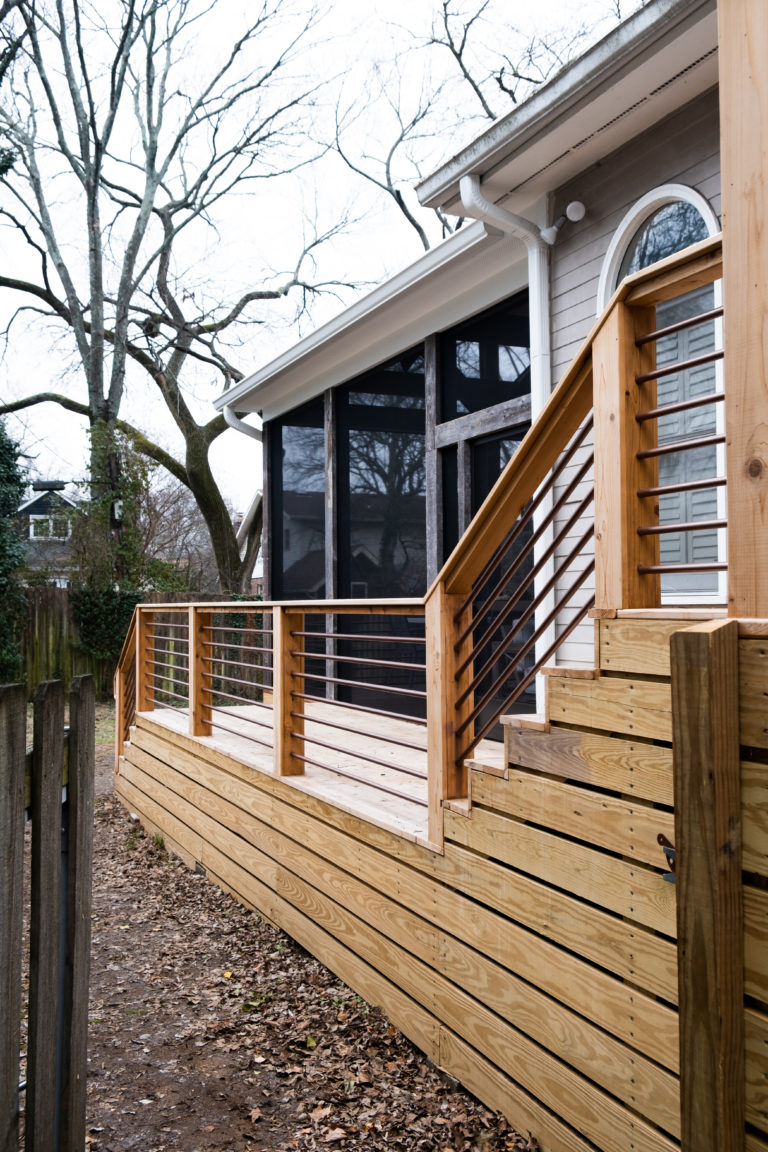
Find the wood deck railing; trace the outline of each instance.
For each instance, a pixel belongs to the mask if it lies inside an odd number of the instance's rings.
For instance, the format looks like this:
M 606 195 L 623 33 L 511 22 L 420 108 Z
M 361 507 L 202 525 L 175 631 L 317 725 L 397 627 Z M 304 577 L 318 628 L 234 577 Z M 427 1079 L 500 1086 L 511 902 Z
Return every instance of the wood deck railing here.
M 379 740 L 387 738 L 385 720 L 407 714 L 427 725 L 417 749 L 428 757 L 429 841 L 441 845 L 443 802 L 467 796 L 466 759 L 506 710 L 520 707 L 538 672 L 595 605 L 598 615 L 662 606 L 662 572 L 682 575 L 723 570 L 723 559 L 662 565 L 659 537 L 723 532 L 724 516 L 674 519 L 664 498 L 685 492 L 723 489 L 725 474 L 660 484 L 658 459 L 721 444 L 720 433 L 699 435 L 694 424 L 677 440 L 665 434 L 664 420 L 722 404 L 722 386 L 668 405 L 657 403 L 657 382 L 716 364 L 721 354 L 714 349 L 657 365 L 657 349 L 671 334 L 718 322 L 719 309 L 658 326 L 656 309 L 721 277 L 721 244 L 718 236 L 625 280 L 423 600 L 349 601 L 139 606 L 118 668 L 119 744 L 126 738 L 133 713 L 161 706 L 189 712 L 189 732 L 196 737 L 231 730 L 235 713 L 240 736 L 246 712 L 250 740 L 272 751 L 275 774 L 302 775 L 306 763 L 337 771 L 330 760 L 317 760 L 317 747 L 340 752 L 338 732 L 346 727 L 335 707 L 352 708 Z M 313 729 L 311 758 L 306 730 L 308 706 L 322 700 L 325 736 Z M 390 744 L 407 743 L 414 741 L 390 733 Z M 385 762 L 397 769 L 397 759 L 387 752 Z

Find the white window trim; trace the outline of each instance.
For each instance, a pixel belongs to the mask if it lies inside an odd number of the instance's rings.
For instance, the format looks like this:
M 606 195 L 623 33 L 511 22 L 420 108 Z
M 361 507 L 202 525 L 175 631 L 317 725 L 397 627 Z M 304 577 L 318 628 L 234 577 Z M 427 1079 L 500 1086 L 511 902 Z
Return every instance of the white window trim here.
M 616 289 L 619 270 L 626 251 L 640 226 L 654 212 L 667 204 L 681 201 L 693 205 L 702 216 L 710 236 L 716 235 L 721 229 L 720 221 L 706 199 L 693 188 L 680 184 L 665 184 L 649 191 L 635 203 L 625 215 L 615 231 L 603 262 L 597 289 L 597 317 L 601 316 Z

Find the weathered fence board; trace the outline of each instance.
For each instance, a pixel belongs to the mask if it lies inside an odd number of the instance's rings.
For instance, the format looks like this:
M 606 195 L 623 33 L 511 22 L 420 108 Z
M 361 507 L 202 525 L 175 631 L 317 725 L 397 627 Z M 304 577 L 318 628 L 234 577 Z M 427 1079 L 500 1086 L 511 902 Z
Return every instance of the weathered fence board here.
M 2 871 L 0 886 L 0 1147 L 4 1150 L 16 1149 L 18 1137 L 18 1103 L 21 981 L 23 870 L 23 828 L 25 781 L 25 730 L 26 696 L 23 685 L 0 687 L 0 763 L 3 767 L 0 782 L 0 867 Z

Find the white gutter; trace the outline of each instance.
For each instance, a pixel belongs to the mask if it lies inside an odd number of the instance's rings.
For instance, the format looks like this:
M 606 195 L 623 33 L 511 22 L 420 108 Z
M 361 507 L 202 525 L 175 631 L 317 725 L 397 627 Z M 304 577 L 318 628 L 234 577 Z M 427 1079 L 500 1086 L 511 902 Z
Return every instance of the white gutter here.
M 548 399 L 551 389 L 551 347 L 549 313 L 549 274 L 548 245 L 542 237 L 540 229 L 530 221 L 488 201 L 480 190 L 480 176 L 473 174 L 462 176 L 460 183 L 460 192 L 463 211 L 467 215 L 499 228 L 505 233 L 523 240 L 527 248 L 529 281 L 529 311 L 531 362 L 531 398 L 532 416 L 534 420 Z
M 238 417 L 234 412 L 229 404 L 225 404 L 222 409 L 225 420 L 228 426 L 261 442 L 263 438 L 261 429 L 253 427 Z

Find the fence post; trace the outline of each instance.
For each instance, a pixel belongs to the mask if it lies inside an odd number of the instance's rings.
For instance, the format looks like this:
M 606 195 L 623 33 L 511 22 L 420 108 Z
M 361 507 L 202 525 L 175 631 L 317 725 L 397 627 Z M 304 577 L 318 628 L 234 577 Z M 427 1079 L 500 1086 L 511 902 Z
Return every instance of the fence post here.
M 63 1000 L 63 1032 L 61 1115 L 59 1152 L 80 1152 L 85 1148 L 88 1010 L 91 928 L 95 747 L 95 694 L 93 677 L 79 676 L 73 680 L 70 696 L 70 727 L 68 753 L 67 807 L 68 811 L 68 862 L 66 882 L 66 983 Z
M 212 729 L 211 692 L 206 686 L 204 657 L 205 651 L 203 640 L 206 628 L 210 627 L 214 614 L 202 610 L 198 607 L 190 606 L 188 611 L 189 615 L 188 640 L 188 659 L 189 731 L 191 736 L 210 736 Z
M 459 713 L 455 705 L 457 696 L 456 669 L 459 663 L 469 653 L 463 650 L 457 653 L 454 647 L 457 630 L 454 618 L 467 596 L 447 593 L 443 584 L 439 583 L 433 588 L 425 606 L 425 622 L 427 673 L 428 813 L 428 836 L 431 843 L 440 846 L 443 841 L 443 800 L 466 797 L 468 790 L 466 765 L 459 763 L 459 744 L 456 734 L 457 725 L 472 711 L 473 697 L 468 695 Z M 472 642 L 469 634 L 464 649 Z
M 742 1152 L 744 1136 L 744 1048 L 743 945 L 739 731 L 738 623 L 721 619 L 674 633 L 671 639 L 672 703 L 675 809 L 682 1152 Z
M 64 732 L 64 694 L 61 682 L 45 682 L 40 685 L 35 698 L 32 770 L 32 806 L 29 1031 L 25 1142 L 28 1152 L 44 1152 L 57 1146 L 58 1100 L 57 1069 L 61 1038 L 59 1032 L 60 948 L 59 934 L 61 874 L 61 799 Z
M 630 307 L 617 301 L 593 342 L 595 517 L 596 609 L 653 608 L 660 604 L 660 575 L 638 575 L 638 564 L 658 564 L 659 544 L 657 535 L 638 536 L 637 528 L 651 517 L 644 515 L 636 490 L 656 485 L 658 470 L 655 458 L 638 461 L 637 451 L 655 447 L 656 421 L 636 422 L 635 414 L 655 406 L 655 385 L 650 382 L 638 388 L 634 377 L 655 367 L 655 346 L 652 342 L 637 349 L 636 336 L 652 331 L 655 325 L 655 307 Z
M 284 776 L 299 775 L 304 773 L 303 762 L 296 759 L 293 753 L 304 754 L 304 742 L 299 738 L 304 732 L 304 701 L 293 697 L 292 692 L 304 692 L 304 661 L 291 653 L 295 650 L 304 649 L 302 638 L 291 636 L 291 632 L 304 631 L 305 613 L 277 606 L 273 606 L 273 745 L 275 774 Z M 291 716 L 291 712 L 297 712 L 299 716 Z
M 139 606 L 136 610 L 136 707 L 137 712 L 150 711 L 154 709 L 152 685 L 150 679 L 150 669 L 153 665 L 149 650 L 151 635 L 150 629 L 154 620 L 154 613 L 146 610 Z
M 0 687 L 0 1036 L 0 1145 L 3 1150 L 16 1150 L 18 1141 L 19 1097 L 19 1054 L 20 1050 L 24 808 L 25 800 L 25 745 L 26 695 L 24 685 Z

